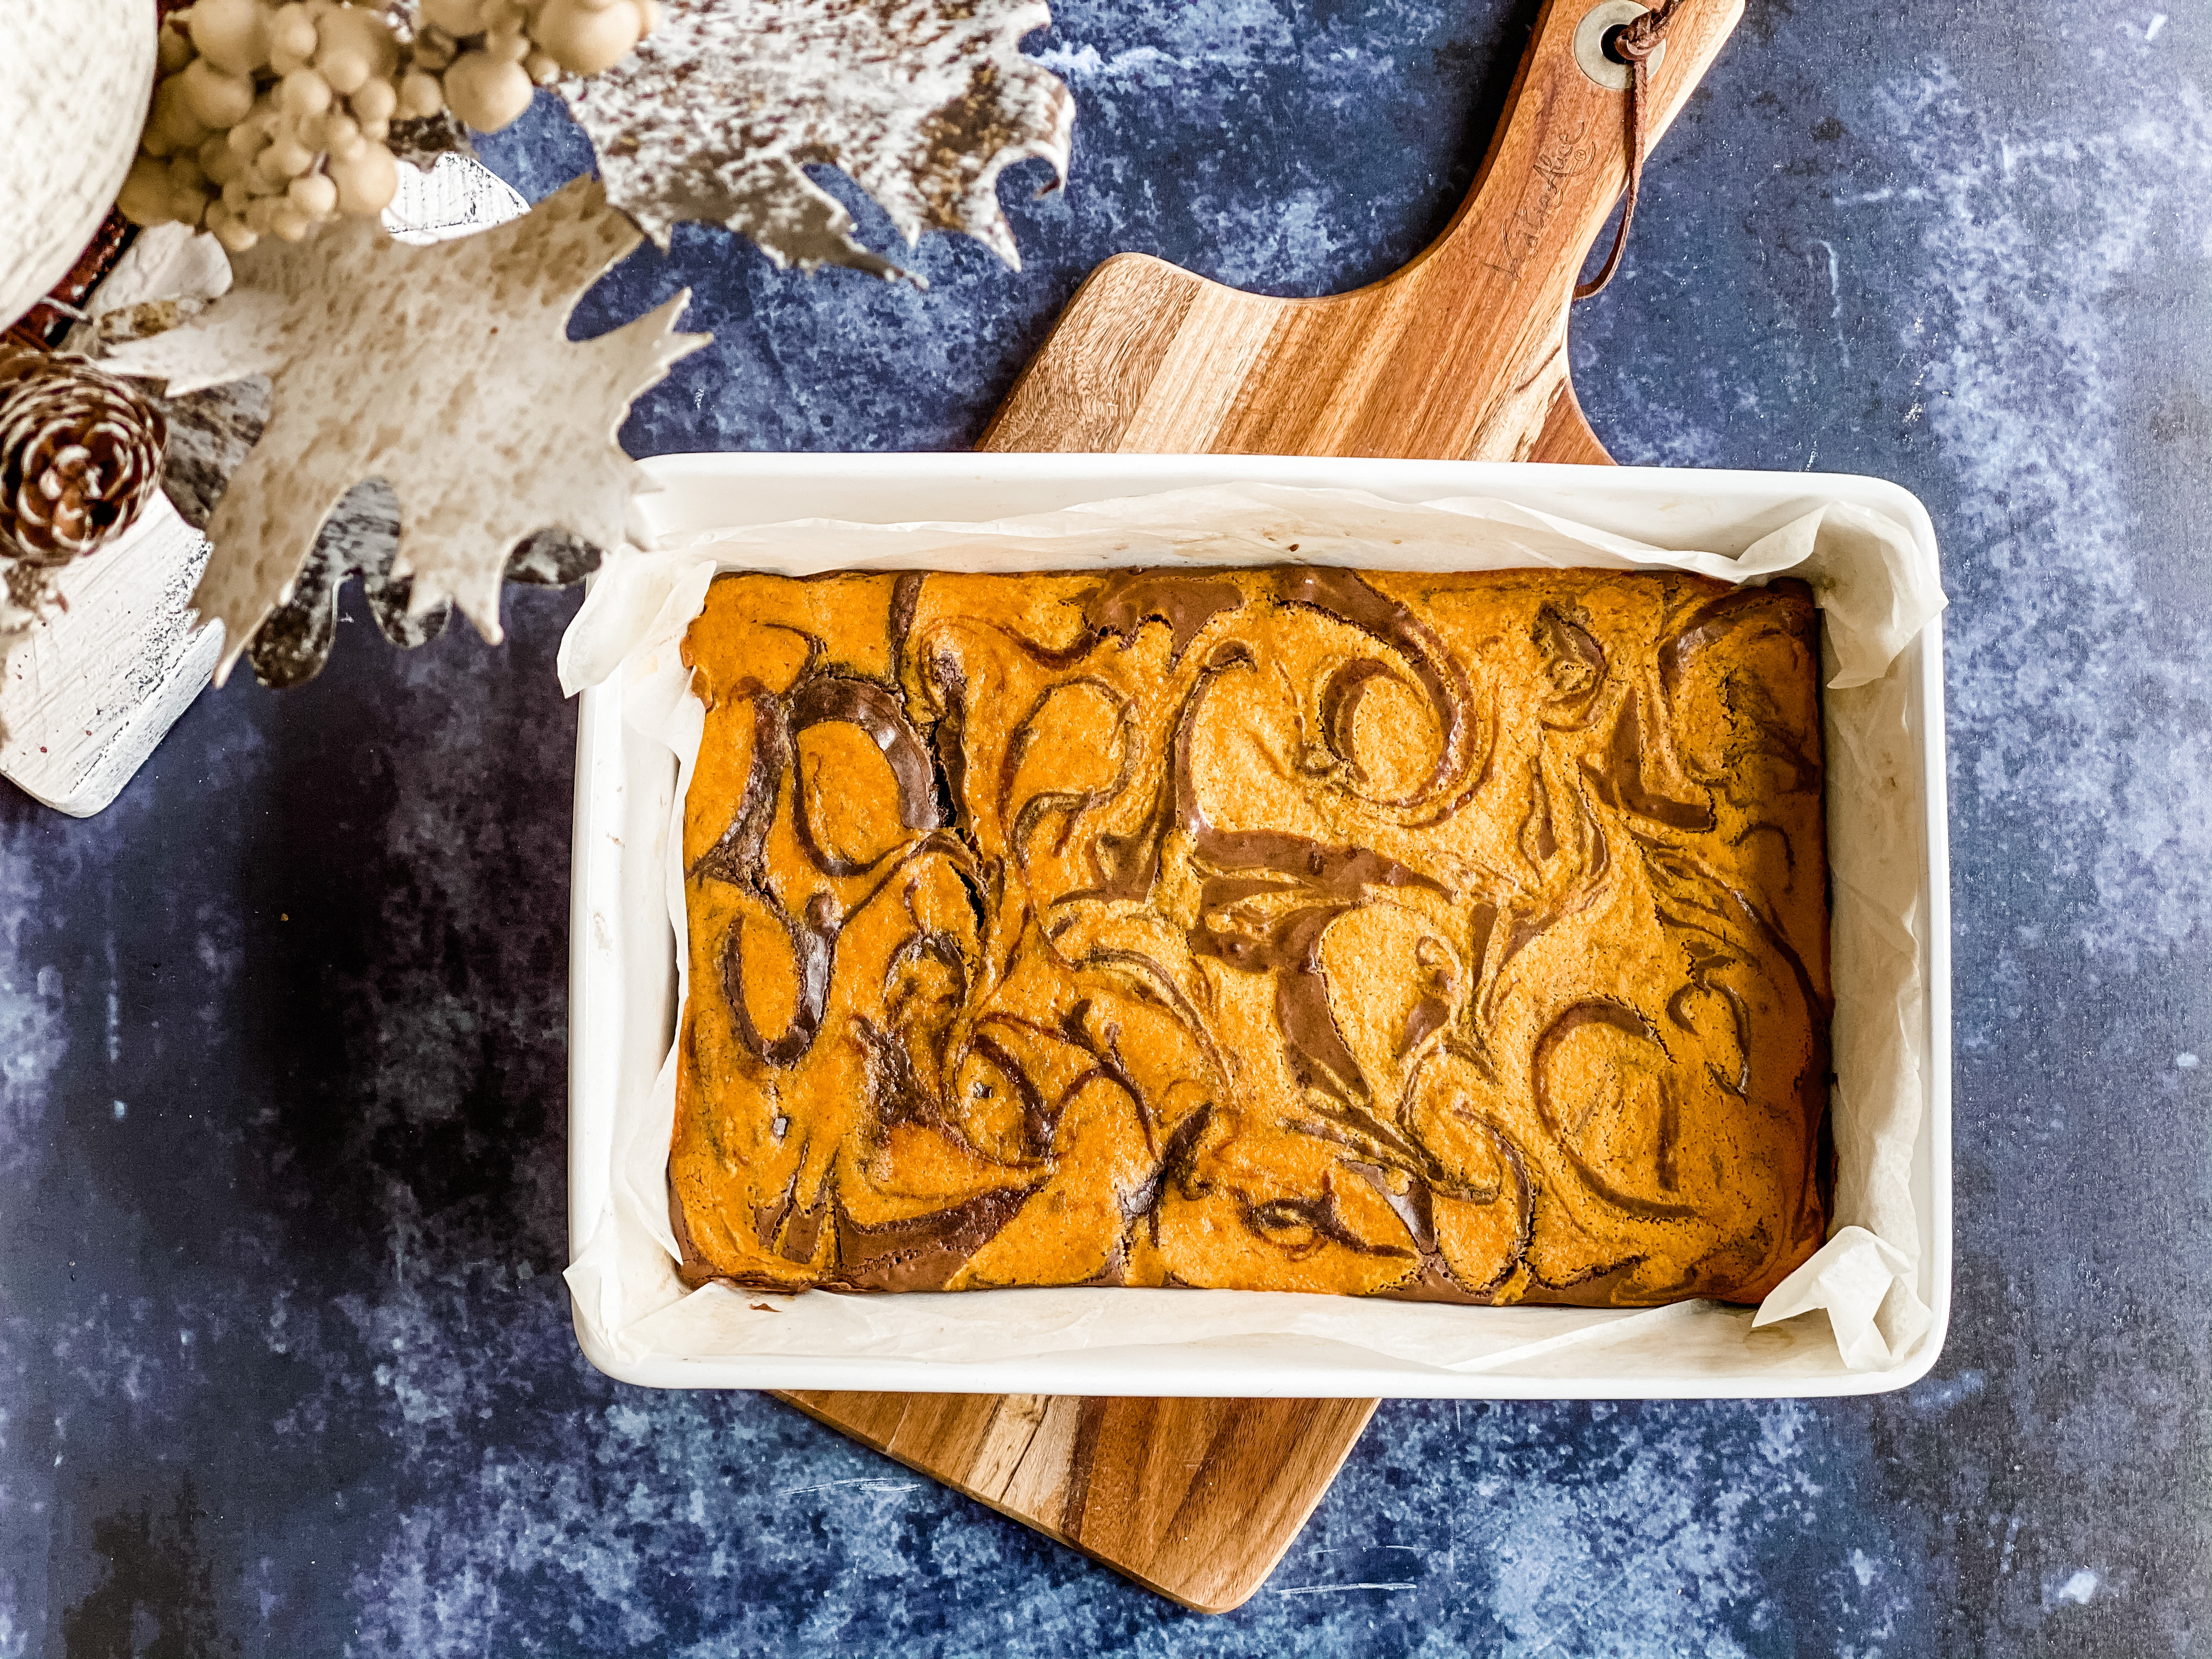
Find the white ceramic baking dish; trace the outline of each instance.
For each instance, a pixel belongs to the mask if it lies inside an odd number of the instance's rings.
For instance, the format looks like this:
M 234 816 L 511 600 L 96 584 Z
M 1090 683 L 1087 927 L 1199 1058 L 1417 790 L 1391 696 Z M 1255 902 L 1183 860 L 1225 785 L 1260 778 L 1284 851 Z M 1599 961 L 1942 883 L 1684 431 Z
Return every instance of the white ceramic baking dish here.
M 1910 1177 L 1920 1232 L 1917 1288 L 1935 1323 L 1901 1365 L 1854 1372 L 1837 1364 L 1731 1370 L 1729 1355 L 1745 1347 L 1740 1328 L 1716 1341 L 1685 1319 L 1678 1366 L 1607 1358 L 1603 1345 L 1571 1342 L 1495 1367 L 1461 1374 L 1280 1336 L 1222 1346 L 1201 1356 L 1168 1346 L 1078 1349 L 995 1361 L 953 1363 L 879 1352 L 834 1357 L 724 1353 L 623 1358 L 579 1317 L 579 1339 L 594 1364 L 621 1380 L 649 1386 L 1157 1395 L 1636 1398 L 1838 1395 L 1894 1390 L 1927 1374 L 1948 1329 L 1952 1274 L 1948 887 L 1940 620 L 1926 627 L 1899 660 L 1924 788 L 1923 1109 Z M 985 520 L 1164 490 L 1239 482 L 1364 490 L 1399 501 L 1487 495 L 1663 547 L 1733 554 L 1825 501 L 1841 501 L 1884 515 L 1905 531 L 1931 576 L 1938 559 L 1931 522 L 1917 498 L 1889 482 L 1844 475 L 1295 458 L 948 454 L 778 455 L 732 453 L 663 458 L 647 464 L 659 490 L 641 500 L 647 532 L 669 537 L 812 517 L 876 523 Z M 624 728 L 618 684 L 585 691 L 580 710 L 572 906 L 569 1225 L 572 1253 L 580 1251 L 609 1206 L 617 1107 L 650 1091 L 672 1037 L 677 988 L 675 941 L 666 908 L 663 849 L 677 773 L 671 756 Z M 1788 1344 L 1785 1326 L 1753 1337 Z

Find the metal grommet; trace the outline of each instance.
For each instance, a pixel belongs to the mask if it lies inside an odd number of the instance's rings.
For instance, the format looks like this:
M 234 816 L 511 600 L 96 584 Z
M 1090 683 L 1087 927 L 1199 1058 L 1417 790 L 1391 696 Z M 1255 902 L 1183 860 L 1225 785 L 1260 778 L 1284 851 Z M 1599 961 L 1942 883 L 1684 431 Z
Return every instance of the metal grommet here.
M 1609 90 L 1627 91 L 1633 77 L 1630 67 L 1610 58 L 1605 51 L 1605 36 L 1613 28 L 1626 24 L 1650 9 L 1635 0 L 1602 0 L 1578 22 L 1573 36 L 1573 52 L 1577 66 L 1589 81 Z M 1663 42 L 1648 61 L 1650 70 L 1656 71 L 1663 59 L 1666 46 Z

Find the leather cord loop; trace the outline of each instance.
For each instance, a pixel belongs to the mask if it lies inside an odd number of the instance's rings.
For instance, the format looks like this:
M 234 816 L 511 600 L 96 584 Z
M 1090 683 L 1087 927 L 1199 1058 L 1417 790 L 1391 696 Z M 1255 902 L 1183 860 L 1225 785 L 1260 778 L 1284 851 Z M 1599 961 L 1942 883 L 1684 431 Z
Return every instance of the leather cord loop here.
M 1644 12 L 1620 28 L 1611 43 L 1611 51 L 1629 65 L 1632 79 L 1627 98 L 1627 135 L 1630 155 L 1630 167 L 1624 207 L 1613 241 L 1602 268 L 1594 279 L 1574 288 L 1573 297 L 1577 301 L 1592 297 L 1607 287 L 1622 260 L 1638 200 L 1645 149 L 1644 107 L 1651 58 L 1657 53 L 1681 0 L 1662 0 L 1659 5 Z

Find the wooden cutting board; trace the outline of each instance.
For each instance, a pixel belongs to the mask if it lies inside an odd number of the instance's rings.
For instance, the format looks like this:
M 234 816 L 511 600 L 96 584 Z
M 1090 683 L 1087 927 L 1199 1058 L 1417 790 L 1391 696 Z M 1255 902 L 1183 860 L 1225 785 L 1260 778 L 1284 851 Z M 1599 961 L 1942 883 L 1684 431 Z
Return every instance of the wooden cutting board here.
M 1626 94 L 1598 84 L 1577 64 L 1574 35 L 1600 0 L 1550 0 L 1540 14 L 1501 121 L 1471 192 L 1443 235 L 1407 267 L 1369 288 L 1316 300 L 1286 300 L 1241 293 L 1145 254 L 1111 258 L 1089 276 L 986 432 L 980 448 L 1005 452 L 1196 453 L 1611 462 L 1581 414 L 1569 380 L 1565 342 L 1572 286 L 1626 180 Z M 1375 1408 L 1375 1400 L 1277 1401 L 806 1393 L 780 1395 L 811 1416 L 1199 1611 L 1224 1613 L 1259 1589 L 1320 1500 Z M 1648 143 L 1655 144 L 1734 28 L 1743 0 L 1683 0 L 1647 94 Z

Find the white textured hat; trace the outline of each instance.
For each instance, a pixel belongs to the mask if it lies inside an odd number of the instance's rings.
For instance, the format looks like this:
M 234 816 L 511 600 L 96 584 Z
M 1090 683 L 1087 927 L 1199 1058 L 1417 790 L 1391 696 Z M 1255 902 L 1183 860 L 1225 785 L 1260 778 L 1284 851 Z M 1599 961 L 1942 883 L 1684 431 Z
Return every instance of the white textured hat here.
M 155 0 L 6 0 L 10 41 L 0 56 L 0 328 L 15 321 L 68 272 L 115 200 L 134 154 L 153 87 L 157 40 Z

